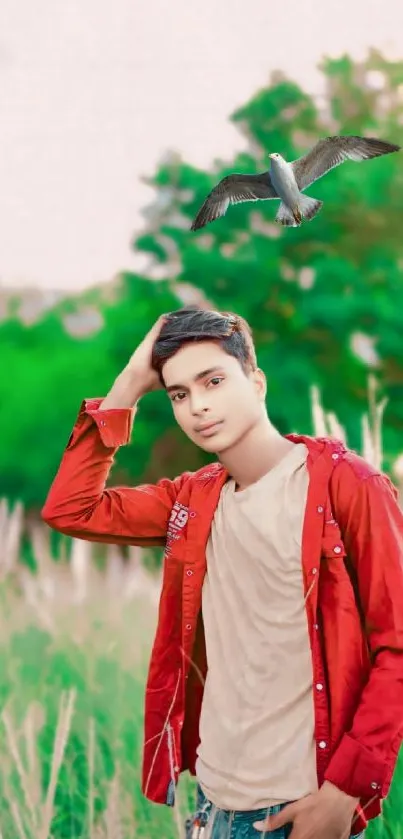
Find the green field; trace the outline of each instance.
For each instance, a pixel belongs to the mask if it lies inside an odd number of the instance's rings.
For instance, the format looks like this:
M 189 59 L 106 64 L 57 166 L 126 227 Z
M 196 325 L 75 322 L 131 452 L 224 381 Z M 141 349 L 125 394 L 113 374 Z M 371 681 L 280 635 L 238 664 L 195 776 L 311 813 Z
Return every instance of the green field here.
M 128 839 L 132 837 L 184 837 L 184 819 L 193 806 L 194 781 L 185 774 L 179 787 L 178 806 L 175 810 L 148 802 L 140 793 L 143 699 L 146 670 L 156 615 L 156 606 L 144 597 L 133 598 L 126 604 L 112 592 L 106 580 L 82 603 L 74 603 L 74 598 L 55 596 L 30 604 L 3 587 L 1 667 L 1 705 L 2 709 L 0 774 L 1 788 L 0 830 L 2 839 L 45 839 L 50 836 L 56 839 Z M 368 836 L 403 838 L 403 766 L 401 760 L 382 817 L 372 823 Z
M 185 777 L 179 791 L 182 813 L 147 802 L 140 792 L 143 698 L 146 669 L 156 612 L 143 600 L 133 599 L 125 608 L 120 598 L 112 597 L 106 583 L 103 592 L 81 605 L 61 603 L 57 596 L 43 607 L 43 614 L 3 589 L 1 668 L 1 705 L 2 709 L 0 775 L 1 790 L 0 827 L 2 838 L 91 837 L 175 837 L 183 835 L 183 824 L 187 808 L 192 806 L 193 782 Z

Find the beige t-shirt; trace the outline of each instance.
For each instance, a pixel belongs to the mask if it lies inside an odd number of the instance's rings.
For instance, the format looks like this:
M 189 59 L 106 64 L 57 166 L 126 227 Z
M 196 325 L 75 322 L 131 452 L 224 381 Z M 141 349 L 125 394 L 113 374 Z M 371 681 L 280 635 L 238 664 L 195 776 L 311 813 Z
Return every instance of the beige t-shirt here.
M 304 600 L 301 555 L 302 530 L 309 477 L 306 465 L 307 450 L 304 444 L 295 444 L 282 460 L 262 478 L 242 491 L 235 492 L 235 481 L 230 479 L 223 487 L 215 514 L 207 547 L 207 572 L 203 586 L 202 603 L 208 666 L 200 723 L 200 742 L 196 767 L 197 778 L 206 796 L 217 806 L 224 809 L 252 810 L 299 798 L 318 789 L 314 732 L 313 678 L 308 629 Z

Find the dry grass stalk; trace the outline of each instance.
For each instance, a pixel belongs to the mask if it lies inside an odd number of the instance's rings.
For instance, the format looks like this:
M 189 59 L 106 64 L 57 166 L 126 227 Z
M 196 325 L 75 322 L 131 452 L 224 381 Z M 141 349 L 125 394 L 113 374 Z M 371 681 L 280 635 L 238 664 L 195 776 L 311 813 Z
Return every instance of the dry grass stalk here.
M 59 715 L 54 744 L 50 779 L 43 810 L 41 826 L 38 835 L 38 839 L 49 839 L 49 832 L 52 818 L 54 798 L 57 781 L 70 729 L 76 695 L 76 691 L 73 689 L 68 692 L 67 699 L 65 693 L 62 693 L 59 705 Z
M 50 547 L 49 529 L 43 526 L 42 521 L 31 520 L 29 524 L 29 529 L 32 546 L 38 571 L 37 578 L 37 583 L 41 593 L 46 599 L 53 599 L 56 593 L 55 578 L 57 571 L 51 552 Z
M 116 773 L 110 784 L 106 810 L 104 817 L 107 839 L 124 839 L 121 821 L 120 806 L 120 794 L 119 771 L 118 766 Z
M 109 787 L 109 793 L 107 802 L 107 806 L 104 817 L 104 828 L 99 824 L 95 830 L 94 839 L 135 839 L 136 835 L 136 825 L 133 807 L 133 797 L 123 786 L 120 782 L 121 771 L 118 765 L 116 773 Z
M 39 732 L 43 726 L 44 722 L 44 712 L 42 706 L 38 703 L 31 703 L 28 708 L 27 713 L 23 722 L 23 729 L 25 740 L 28 766 L 27 775 L 31 798 L 36 813 L 38 809 L 41 801 L 41 773 L 36 745 Z
M 94 787 L 95 765 L 95 722 L 93 718 L 90 717 L 88 735 L 89 733 L 88 746 L 88 809 L 89 831 L 89 839 L 94 839 Z
M 23 506 L 21 502 L 17 502 L 11 511 L 6 499 L 2 498 L 0 502 L 0 578 L 3 578 L 17 566 L 20 550 L 24 511 Z
M 17 802 L 11 793 L 8 783 L 6 779 L 6 774 L 4 771 L 2 774 L 2 782 L 4 790 L 4 794 L 9 804 L 11 812 L 16 828 L 19 839 L 27 839 L 26 833 L 24 828 L 23 821 Z
M 43 599 L 40 595 L 40 589 L 43 588 L 38 581 L 40 573 L 33 575 L 31 571 L 25 566 L 20 566 L 18 576 L 22 591 L 25 597 L 25 601 L 29 604 L 37 616 L 38 622 L 41 626 L 53 634 L 55 630 L 55 624 L 47 606 L 43 603 Z
M 396 460 L 393 465 L 393 470 L 394 478 L 396 482 L 399 494 L 399 503 L 403 508 L 403 454 L 401 454 Z
M 107 547 L 106 574 L 106 583 L 109 590 L 113 593 L 121 594 L 124 588 L 124 582 L 125 572 L 124 563 L 121 550 L 118 545 L 109 544 Z
M 175 803 L 173 809 L 173 813 L 178 833 L 179 839 L 186 839 L 185 823 L 181 811 L 181 793 L 179 788 L 177 786 L 175 793 Z
M 11 810 L 14 820 L 20 839 L 27 839 L 23 824 L 18 807 L 17 803 L 14 799 L 10 799 L 10 806 Z
M 346 446 L 347 444 L 346 434 L 345 430 L 334 413 L 330 411 L 327 415 L 327 420 L 329 432 L 330 436 L 342 441 Z
M 6 708 L 4 709 L 2 715 L 4 725 L 9 749 L 18 773 L 28 811 L 29 811 L 33 828 L 37 828 L 38 817 L 32 797 L 30 785 L 27 773 L 22 760 L 18 746 L 18 737 L 10 715 Z
M 144 549 L 132 545 L 129 549 L 129 558 L 126 567 L 125 575 L 124 596 L 128 599 L 134 596 L 140 595 L 149 599 L 153 605 L 158 603 L 160 595 L 162 583 L 162 570 L 150 573 L 141 561 L 144 554 Z
M 91 543 L 78 539 L 73 539 L 70 561 L 70 567 L 71 577 L 73 581 L 74 598 L 75 602 L 82 602 L 87 599 L 89 592 L 89 568 L 91 561 L 91 557 L 92 547 Z
M 388 401 L 386 397 L 378 403 L 377 396 L 378 384 L 374 376 L 370 375 L 368 379 L 368 399 L 369 405 L 368 412 L 362 418 L 362 456 L 377 469 L 382 469 L 383 458 L 382 435 L 382 424 L 384 411 Z M 312 415 L 315 435 L 336 437 L 348 445 L 345 430 L 334 413 L 327 413 L 323 407 L 317 386 L 312 386 L 311 391 Z
M 364 415 L 362 419 L 362 451 L 363 457 L 377 469 L 382 469 L 383 456 L 382 435 L 382 423 L 384 411 L 388 401 L 387 397 L 377 403 L 377 395 L 378 385 L 374 376 L 370 375 L 368 382 L 369 414 Z
M 325 412 L 321 400 L 319 388 L 315 385 L 310 388 L 311 400 L 311 409 L 314 431 L 315 436 L 322 437 L 332 437 L 340 440 L 346 445 L 347 443 L 345 430 L 333 412 Z

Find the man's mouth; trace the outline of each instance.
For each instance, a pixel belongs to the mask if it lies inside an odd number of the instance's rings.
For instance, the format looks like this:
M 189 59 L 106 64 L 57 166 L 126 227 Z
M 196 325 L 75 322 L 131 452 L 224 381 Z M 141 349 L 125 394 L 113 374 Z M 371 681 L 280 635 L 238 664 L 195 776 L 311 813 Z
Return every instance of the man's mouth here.
M 217 421 L 215 422 L 207 423 L 203 425 L 196 428 L 197 433 L 203 436 L 209 436 L 215 433 L 216 430 L 222 425 L 222 421 Z

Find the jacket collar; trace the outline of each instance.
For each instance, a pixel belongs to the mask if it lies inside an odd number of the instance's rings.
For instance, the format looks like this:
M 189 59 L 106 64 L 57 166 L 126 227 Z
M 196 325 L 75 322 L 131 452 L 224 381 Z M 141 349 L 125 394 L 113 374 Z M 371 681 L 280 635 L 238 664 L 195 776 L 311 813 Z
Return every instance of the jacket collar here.
M 301 443 L 305 444 L 308 450 L 308 457 L 307 462 L 308 468 L 312 468 L 319 458 L 322 457 L 326 463 L 334 465 L 334 461 L 331 459 L 334 454 L 341 456 L 347 451 L 346 447 L 342 441 L 336 438 L 324 437 L 315 437 L 308 435 L 301 435 L 292 433 L 284 435 L 287 439 L 296 444 Z M 228 471 L 218 460 L 199 470 L 198 477 L 202 480 L 215 478 L 220 487 L 231 477 Z

